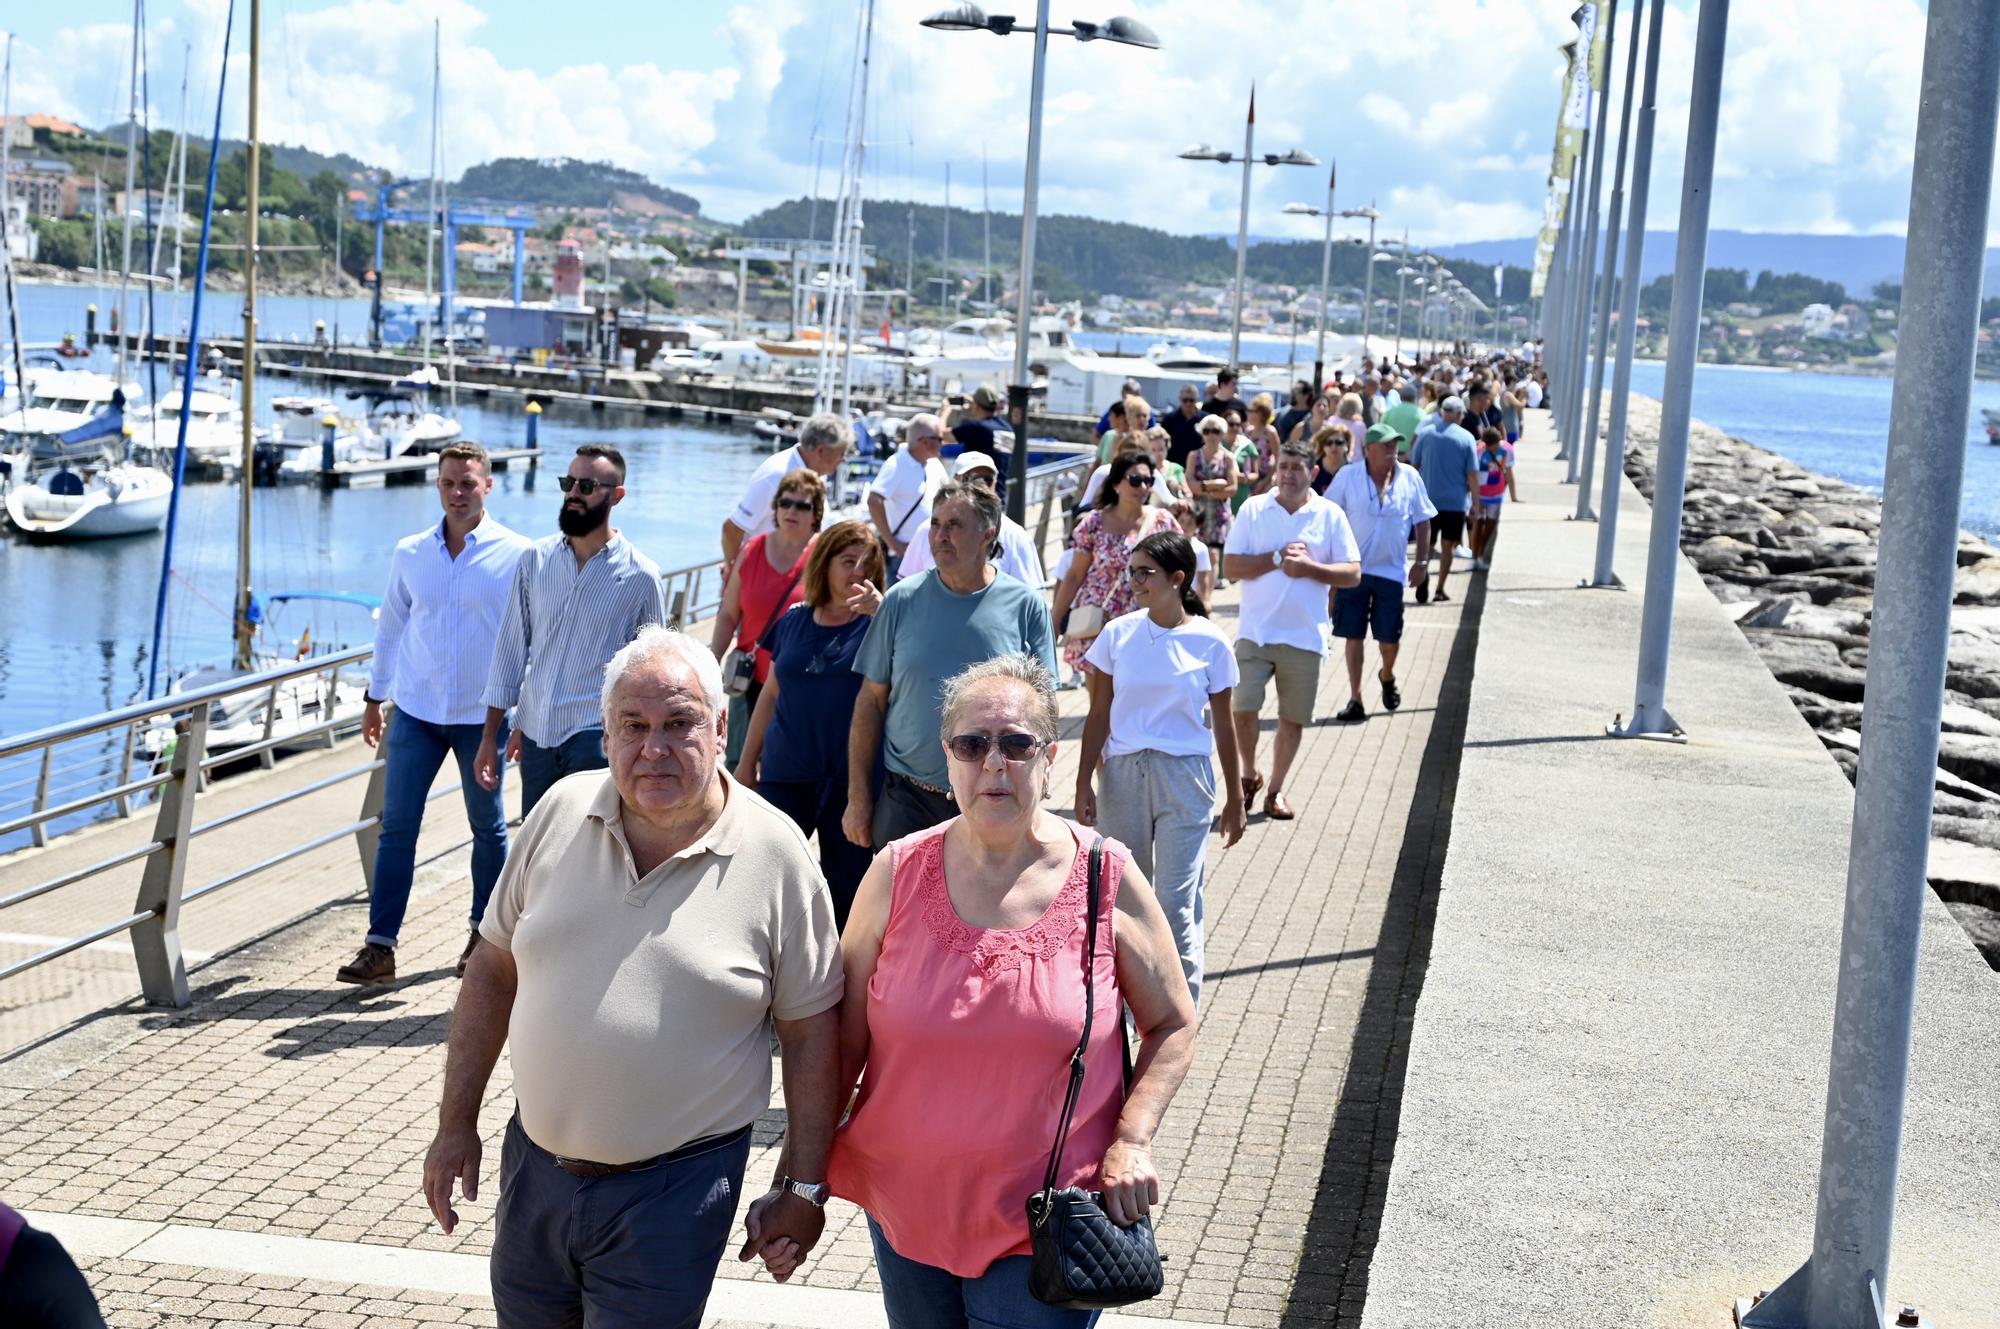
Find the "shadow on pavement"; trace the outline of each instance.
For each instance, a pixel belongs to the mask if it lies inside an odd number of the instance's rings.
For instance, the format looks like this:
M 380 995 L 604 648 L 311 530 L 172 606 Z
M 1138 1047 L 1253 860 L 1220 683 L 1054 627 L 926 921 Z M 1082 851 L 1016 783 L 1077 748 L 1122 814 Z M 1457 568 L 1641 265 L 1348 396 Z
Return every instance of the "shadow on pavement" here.
M 1432 728 L 1421 759 L 1417 782 L 1351 1049 L 1347 1074 L 1325 1152 L 1294 1285 L 1280 1323 L 1283 1329 L 1360 1325 L 1396 1141 L 1411 1029 L 1429 959 L 1434 921 L 1464 739 L 1478 628 L 1487 591 L 1484 577 L 1470 583 L 1462 599 L 1461 626 L 1449 655 Z

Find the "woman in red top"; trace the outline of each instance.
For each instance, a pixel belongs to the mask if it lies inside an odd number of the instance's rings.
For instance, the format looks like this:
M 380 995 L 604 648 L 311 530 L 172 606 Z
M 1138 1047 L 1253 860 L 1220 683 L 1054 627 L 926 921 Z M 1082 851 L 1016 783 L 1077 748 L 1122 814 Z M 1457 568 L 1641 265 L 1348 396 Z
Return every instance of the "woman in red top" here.
M 1086 1326 L 1096 1314 L 1042 1305 L 1028 1291 L 1028 1197 L 1040 1188 L 1083 1022 L 1087 849 L 1094 836 L 1044 810 L 1058 726 L 1053 680 L 1039 661 L 1006 655 L 968 668 L 946 684 L 941 725 L 959 817 L 896 842 L 877 856 L 859 888 L 843 938 L 848 997 L 841 1007 L 841 1083 L 861 1082 L 857 1106 L 835 1137 L 827 1177 L 831 1190 L 867 1212 L 891 1326 Z M 1096 1010 L 1082 1091 L 1056 1184 L 1102 1190 L 1111 1220 L 1130 1225 L 1159 1202 L 1159 1185 L 1149 1146 L 1192 1058 L 1196 1013 L 1161 905 L 1121 844 L 1106 840 L 1093 984 Z M 1128 1005 L 1140 1035 L 1130 1092 L 1123 1086 L 1117 1010 Z M 764 1252 L 775 1273 L 790 1271 L 783 1251 Z
M 755 657 L 755 677 L 746 691 L 729 699 L 726 761 L 731 769 L 737 765 L 755 706 L 771 667 L 770 653 L 757 644 L 783 611 L 803 598 L 803 575 L 811 545 L 823 521 L 825 502 L 824 482 L 814 471 L 799 468 L 784 475 L 773 497 L 774 529 L 745 542 L 730 573 L 712 633 L 711 648 L 721 660 L 732 646 Z

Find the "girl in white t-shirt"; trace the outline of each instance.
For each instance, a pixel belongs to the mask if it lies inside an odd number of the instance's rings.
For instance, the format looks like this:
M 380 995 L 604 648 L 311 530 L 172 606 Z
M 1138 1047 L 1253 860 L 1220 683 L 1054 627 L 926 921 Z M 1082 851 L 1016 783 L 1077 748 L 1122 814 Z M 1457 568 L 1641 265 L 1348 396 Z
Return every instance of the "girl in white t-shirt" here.
M 1106 624 L 1084 655 L 1089 674 L 1090 708 L 1083 733 L 1075 806 L 1078 821 L 1124 843 L 1156 891 L 1169 920 L 1191 991 L 1198 1000 L 1202 970 L 1203 873 L 1207 840 L 1218 788 L 1213 756 L 1220 758 L 1224 799 L 1219 830 L 1227 847 L 1244 833 L 1245 811 L 1237 750 L 1230 724 L 1230 694 L 1239 677 L 1231 641 L 1206 615 L 1206 607 L 1193 589 L 1196 572 L 1195 548 L 1181 531 L 1169 530 L 1149 534 L 1134 545 L 1126 567 L 1137 609 Z M 1091 782 L 1101 767 L 1101 801 Z

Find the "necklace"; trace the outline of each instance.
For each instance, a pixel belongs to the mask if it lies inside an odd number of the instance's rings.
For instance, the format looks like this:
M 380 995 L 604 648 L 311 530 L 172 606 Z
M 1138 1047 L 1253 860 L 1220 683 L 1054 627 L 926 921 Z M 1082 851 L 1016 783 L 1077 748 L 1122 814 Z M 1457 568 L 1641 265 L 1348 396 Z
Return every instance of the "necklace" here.
M 1180 619 L 1173 623 L 1164 627 L 1157 625 L 1148 613 L 1146 621 L 1146 627 L 1148 635 L 1148 644 L 1153 645 L 1171 634 L 1187 622 L 1188 616 L 1184 610 Z

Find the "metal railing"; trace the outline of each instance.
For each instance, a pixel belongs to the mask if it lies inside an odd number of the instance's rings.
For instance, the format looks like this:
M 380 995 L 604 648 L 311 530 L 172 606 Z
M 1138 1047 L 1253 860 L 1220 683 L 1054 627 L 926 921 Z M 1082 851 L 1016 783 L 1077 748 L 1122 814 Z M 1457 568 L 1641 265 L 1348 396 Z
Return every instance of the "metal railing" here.
M 343 707 L 341 680 L 357 674 L 372 660 L 372 645 L 300 661 L 0 740 L 0 771 L 12 763 L 35 768 L 31 810 L 0 822 L 0 837 L 27 831 L 36 846 L 47 846 L 52 824 L 108 807 L 121 819 L 137 815 L 135 800 L 158 793 L 150 839 L 79 867 L 0 894 L 0 912 L 135 863 L 145 864 L 131 911 L 0 969 L 0 982 L 115 935 L 130 934 L 144 998 L 154 1005 L 186 1006 L 191 998 L 178 930 L 181 908 L 351 836 L 371 892 L 386 783 L 388 745 L 394 724 L 362 761 L 202 822 L 195 819 L 201 796 L 210 791 L 210 776 L 222 768 L 254 760 L 268 769 L 280 750 L 333 746 L 341 732 L 359 727 L 362 711 L 357 688 Z M 272 812 L 351 780 L 365 779 L 357 817 L 194 886 L 187 882 L 190 844 L 199 837 Z M 1067 534 L 1063 501 L 1095 460 L 1087 454 L 1033 468 L 1028 477 L 1034 538 L 1046 561 Z M 691 629 L 719 609 L 725 581 L 720 559 L 663 573 L 671 627 Z M 109 783 L 81 793 L 57 778 L 55 752 L 66 745 L 111 736 L 121 755 Z M 227 718 L 233 703 L 262 705 L 256 736 L 226 747 L 215 748 L 217 716 Z M 458 791 L 456 782 L 430 791 L 427 802 Z M 155 750 L 149 771 L 137 774 L 142 755 Z M 238 721 L 229 730 L 244 740 L 244 726 Z M 280 724 L 288 697 L 293 699 L 288 720 Z M 308 717 L 307 698 L 317 697 L 315 713 Z

